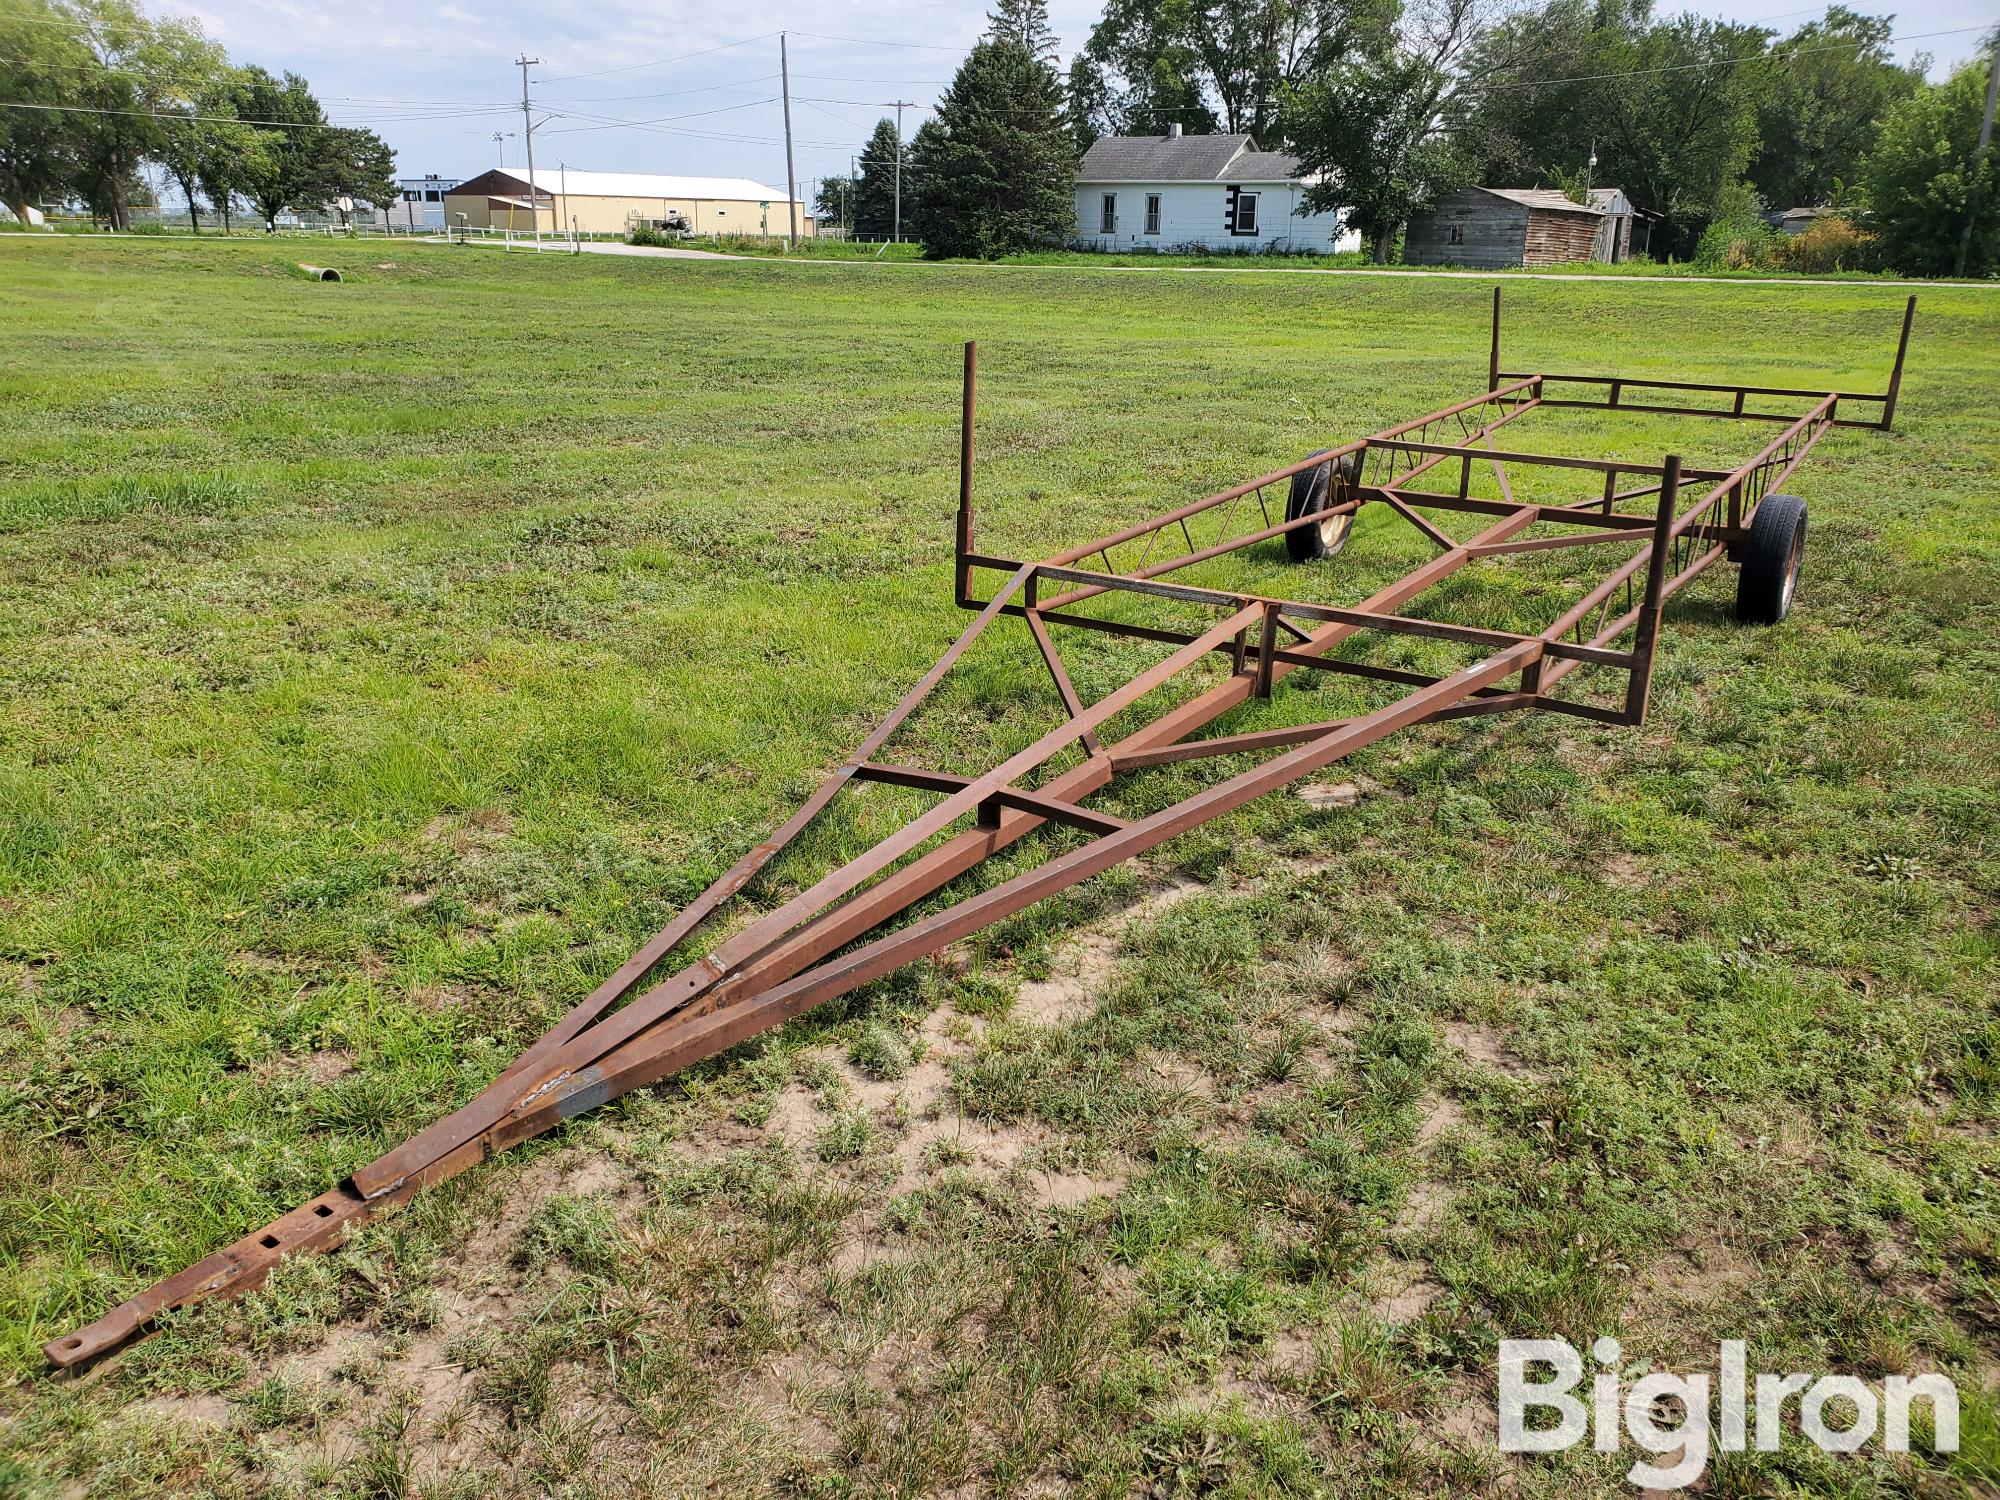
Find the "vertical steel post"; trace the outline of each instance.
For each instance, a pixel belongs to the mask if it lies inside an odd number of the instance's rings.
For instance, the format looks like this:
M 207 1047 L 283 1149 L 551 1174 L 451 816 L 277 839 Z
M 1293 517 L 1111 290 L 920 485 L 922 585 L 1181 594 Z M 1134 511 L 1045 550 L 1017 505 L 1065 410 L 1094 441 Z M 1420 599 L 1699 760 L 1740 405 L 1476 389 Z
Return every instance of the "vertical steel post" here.
M 1260 698 L 1267 698 L 1271 696 L 1279 614 L 1278 604 L 1267 604 L 1263 614 L 1262 628 L 1258 650 L 1255 695 Z
M 970 607 L 970 566 L 967 559 L 973 548 L 974 521 L 973 508 L 973 475 L 977 365 L 977 341 L 967 341 L 964 347 L 961 430 L 959 499 L 956 520 L 955 567 L 956 598 L 960 607 Z
M 1500 376 L 1500 342 L 1501 288 L 1496 285 L 1493 289 L 1492 299 L 1491 336 L 1489 364 L 1488 392 L 1498 389 Z
M 1625 710 L 1625 722 L 1636 724 L 1643 721 L 1648 706 L 1650 685 L 1671 550 L 1681 466 L 1679 455 L 1666 456 L 1645 588 L 1636 623 Z
M 1890 431 L 1898 399 L 1917 298 L 1913 293 L 1907 301 L 1896 355 L 1885 397 L 1879 427 L 1882 431 Z

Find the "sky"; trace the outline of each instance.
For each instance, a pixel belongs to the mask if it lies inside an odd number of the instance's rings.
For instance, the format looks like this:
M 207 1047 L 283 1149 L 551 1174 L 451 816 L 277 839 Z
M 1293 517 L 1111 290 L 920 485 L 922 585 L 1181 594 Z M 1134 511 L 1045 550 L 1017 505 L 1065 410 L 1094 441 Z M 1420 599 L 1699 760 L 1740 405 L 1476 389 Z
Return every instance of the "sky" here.
M 792 75 L 792 119 L 800 196 L 809 200 L 815 179 L 842 172 L 895 99 L 909 100 L 904 132 L 915 130 L 986 23 L 987 1 L 874 0 L 869 4 L 780 0 L 728 5 L 718 0 L 602 0 L 570 6 L 527 0 L 146 0 L 151 14 L 193 15 L 235 60 L 303 74 L 336 122 L 375 128 L 396 150 L 400 175 L 464 178 L 492 166 L 523 164 L 520 55 L 540 59 L 529 71 L 536 167 L 747 177 L 781 190 L 785 180 L 778 32 L 786 32 Z M 1976 53 L 1981 29 L 1995 24 L 1994 0 L 1905 0 L 1894 8 L 1899 58 L 1930 52 L 1935 77 Z M 1823 12 L 1824 5 L 1766 13 L 1783 0 L 1656 0 L 1656 15 L 1683 9 L 1790 30 Z M 1051 19 L 1065 55 L 1083 43 L 1102 0 L 1051 0 Z

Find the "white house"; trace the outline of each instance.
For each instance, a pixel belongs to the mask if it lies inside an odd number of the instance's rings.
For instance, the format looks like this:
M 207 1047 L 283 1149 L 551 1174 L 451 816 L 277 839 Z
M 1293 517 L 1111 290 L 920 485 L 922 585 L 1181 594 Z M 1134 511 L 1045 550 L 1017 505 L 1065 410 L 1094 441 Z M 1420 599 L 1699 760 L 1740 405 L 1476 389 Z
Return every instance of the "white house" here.
M 1359 235 L 1340 230 L 1338 213 L 1299 214 L 1305 186 L 1298 178 L 1298 159 L 1287 153 L 1261 150 L 1248 134 L 1187 136 L 1174 124 L 1165 135 L 1104 137 L 1091 145 L 1081 161 L 1076 190 L 1076 243 L 1095 250 L 1328 251 L 1358 248 Z

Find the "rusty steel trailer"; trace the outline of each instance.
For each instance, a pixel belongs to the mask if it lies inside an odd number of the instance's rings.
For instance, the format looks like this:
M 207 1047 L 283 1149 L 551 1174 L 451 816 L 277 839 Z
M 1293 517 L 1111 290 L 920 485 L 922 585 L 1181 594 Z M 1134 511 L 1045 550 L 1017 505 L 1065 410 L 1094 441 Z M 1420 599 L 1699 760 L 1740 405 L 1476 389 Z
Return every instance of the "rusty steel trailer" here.
M 1644 718 L 1664 603 L 1725 556 L 1739 560 L 1738 617 L 1774 624 L 1790 607 L 1805 531 L 1804 505 L 1778 488 L 1835 427 L 1891 429 L 1916 305 L 1908 299 L 1888 386 L 1882 394 L 1503 369 L 1497 287 L 1485 392 L 1032 563 L 975 550 L 973 482 L 976 345 L 965 346 L 954 592 L 975 620 L 883 721 L 770 838 L 756 846 L 465 1105 L 294 1210 L 45 1346 L 54 1366 L 78 1371 L 144 1335 L 172 1310 L 258 1286 L 283 1256 L 332 1248 L 372 1216 L 570 1118 L 710 1057 L 1413 724 L 1532 709 L 1627 725 Z M 954 775 L 876 757 L 973 643 L 1003 614 L 1024 622 L 1066 716 L 1059 725 L 980 775 Z M 875 782 L 939 795 L 929 810 L 665 977 L 646 983 L 656 969 L 851 785 Z M 1192 586 L 1167 575 L 1268 543 L 1297 559 L 1327 559 L 1344 547 L 1357 512 L 1374 504 L 1395 513 L 1436 550 L 1427 560 L 1354 607 Z M 1735 468 L 1538 454 L 1499 445 L 1501 431 L 1543 408 L 1698 417 L 1775 427 L 1770 440 Z M 1469 566 L 1505 556 L 1607 546 L 1630 554 L 1536 634 L 1449 623 L 1403 612 L 1427 590 Z M 1401 694 L 1371 711 L 1312 724 L 1193 737 L 1232 709 L 1265 698 L 1298 669 L 1342 674 Z M 1083 804 L 1119 776 L 1176 762 L 1274 752 L 1157 812 L 1129 820 Z M 1089 705 L 1075 688 L 1052 628 L 1086 629 L 1175 648 Z M 1020 873 L 878 934 L 912 907 L 1046 824 L 1079 831 Z M 1345 643 L 1401 636 L 1474 647 L 1475 662 L 1444 676 L 1334 653 Z M 1214 612 L 1206 629 L 1175 628 L 1083 612 L 1086 601 L 1116 597 Z M 1510 476 L 1526 471 L 1585 483 L 1589 493 L 1560 503 L 1517 497 Z M 1557 687 L 1586 666 L 1623 674 L 1622 692 L 1566 698 Z M 1166 688 L 1179 696 L 1107 745 L 1098 731 Z M 1431 517 L 1462 513 L 1488 523 L 1468 540 L 1453 539 Z M 1224 674 L 1204 687 L 1182 681 L 1218 658 Z M 1027 784 L 1060 756 L 1070 764 Z

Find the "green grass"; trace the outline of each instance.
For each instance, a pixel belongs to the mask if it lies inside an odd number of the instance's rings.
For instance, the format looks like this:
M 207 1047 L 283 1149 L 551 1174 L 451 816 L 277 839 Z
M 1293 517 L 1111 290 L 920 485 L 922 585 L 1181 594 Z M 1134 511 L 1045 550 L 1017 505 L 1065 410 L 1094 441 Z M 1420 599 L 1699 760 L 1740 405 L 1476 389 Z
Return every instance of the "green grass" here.
M 1956 1495 L 2000 1483 L 1994 1403 L 2000 1023 L 1995 934 L 2000 301 L 1972 289 L 1924 295 L 1898 434 L 1831 437 L 1793 483 L 1814 509 L 1799 611 L 1773 631 L 1736 626 L 1721 568 L 1670 607 L 1651 720 L 1638 732 L 1561 719 L 1468 721 L 1393 737 L 1336 769 L 1360 800 L 1322 812 L 1276 796 L 699 1069 L 425 1195 L 336 1255 L 286 1266 L 264 1293 L 190 1316 L 81 1387 L 41 1376 L 38 1344 L 305 1198 L 466 1096 L 806 794 L 962 627 L 948 600 L 960 339 L 981 340 L 981 546 L 1032 556 L 1477 390 L 1487 294 L 1479 282 L 688 263 L 329 243 L 343 286 L 303 282 L 283 244 L 0 240 L 0 634 L 0 1237 L 0 1494 L 1032 1494 L 1618 1494 L 1630 1455 L 1504 1460 L 1479 1441 L 1499 1337 L 1618 1335 L 1631 1359 L 1694 1369 L 1743 1336 L 1756 1369 L 1951 1372 L 1965 1397 L 1958 1457 L 1827 1458 L 1797 1440 L 1716 1471 L 1725 1494 Z M 1510 284 L 1508 364 L 1880 387 L 1901 301 L 1869 287 L 1721 287 L 1641 282 Z M 1053 704 L 1033 651 L 1010 631 L 972 655 L 902 742 L 913 760 L 956 770 L 1034 738 Z M 1514 428 L 1525 445 L 1715 462 L 1746 451 L 1730 425 L 1536 414 Z M 1396 518 L 1370 514 L 1339 561 L 1300 574 L 1266 553 L 1199 576 L 1349 601 L 1425 554 Z M 1583 574 L 1555 554 L 1437 591 L 1439 616 L 1536 627 Z M 752 894 L 766 906 L 922 800 L 888 794 L 839 811 Z M 1371 699 L 1298 679 L 1241 725 L 1333 717 Z M 1142 814 L 1220 774 L 1196 765 L 1139 776 L 1104 805 Z M 1087 698 L 1148 654 L 1095 639 L 1063 643 Z

